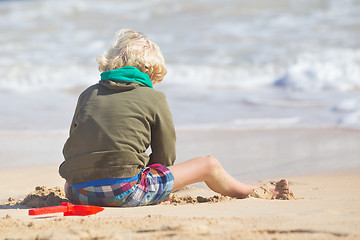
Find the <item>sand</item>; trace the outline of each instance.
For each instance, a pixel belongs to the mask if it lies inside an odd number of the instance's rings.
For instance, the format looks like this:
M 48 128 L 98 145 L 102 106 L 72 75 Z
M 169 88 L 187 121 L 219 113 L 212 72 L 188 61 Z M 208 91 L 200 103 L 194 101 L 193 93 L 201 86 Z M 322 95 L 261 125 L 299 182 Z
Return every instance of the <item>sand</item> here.
M 244 199 L 236 199 L 219 196 L 202 184 L 192 185 L 177 192 L 174 203 L 132 208 L 108 208 L 95 215 L 82 217 L 78 216 L 64 217 L 61 213 L 37 216 L 28 216 L 28 206 L 20 205 L 18 199 L 23 199 L 31 192 L 38 196 L 42 194 L 46 197 L 40 201 L 46 205 L 59 204 L 54 200 L 64 201 L 62 190 L 64 181 L 57 174 L 58 164 L 0 170 L 0 180 L 3 184 L 0 193 L 0 200 L 6 203 L 11 196 L 12 205 L 1 205 L 0 210 L 0 239 L 164 239 L 360 239 L 360 169 L 356 163 L 359 158 L 356 142 L 359 136 L 358 132 L 335 129 L 329 131 L 315 130 L 311 139 L 311 131 L 279 132 L 271 133 L 271 130 L 233 133 L 226 139 L 231 143 L 237 137 L 248 136 L 248 141 L 253 142 L 257 136 L 259 143 L 271 143 L 267 139 L 273 134 L 274 141 L 278 144 L 288 137 L 296 137 L 302 141 L 308 139 L 309 142 L 294 143 L 297 147 L 302 146 L 303 155 L 315 156 L 312 160 L 317 171 L 301 174 L 305 169 L 299 169 L 298 174 L 291 174 L 293 170 L 284 172 L 289 182 L 290 187 L 297 199 L 293 200 L 270 200 L 251 197 Z M 333 143 L 340 143 L 335 155 L 341 155 L 344 148 L 348 152 L 338 159 L 338 166 L 344 166 L 343 162 L 353 160 L 353 166 L 337 170 L 326 168 L 321 172 L 320 166 L 328 160 L 322 158 L 329 153 L 318 152 L 316 147 L 311 150 L 311 146 L 321 146 L 313 140 L 322 136 L 330 140 L 322 142 L 323 148 L 337 147 Z M 182 142 L 191 138 L 203 146 L 219 137 L 225 136 L 226 132 L 211 133 L 205 132 L 198 132 L 191 135 L 182 135 L 177 139 Z M 279 167 L 282 160 L 291 155 L 288 150 L 278 150 L 279 159 L 268 153 L 270 160 Z M 265 182 L 280 179 L 276 177 L 264 177 L 257 175 L 248 183 L 257 183 L 259 179 Z M 180 149 L 192 150 L 192 144 L 182 145 Z M 293 151 L 293 159 L 299 158 L 301 153 Z M 217 146 L 220 154 L 222 144 L 226 140 L 222 139 Z M 244 151 L 247 156 L 254 154 L 249 149 Z M 33 206 L 41 206 L 40 202 L 35 202 Z M 334 166 L 335 157 L 329 162 Z M 353 142 L 341 142 L 345 139 Z
M 172 239 L 303 239 L 360 239 L 360 196 L 359 192 L 360 178 L 360 170 L 345 171 L 289 178 L 289 183 L 292 190 L 300 199 L 294 200 L 268 200 L 256 198 L 237 199 L 227 198 L 215 202 L 168 204 L 131 208 L 107 208 L 103 211 L 95 215 L 83 217 L 64 217 L 61 213 L 37 216 L 28 216 L 28 207 L 18 205 L 12 206 L 2 206 L 0 210 L 0 239 L 141 239 L 145 238 Z M 180 197 L 188 195 L 195 199 L 199 196 L 210 197 L 216 194 L 202 185 L 185 188 L 175 194 Z

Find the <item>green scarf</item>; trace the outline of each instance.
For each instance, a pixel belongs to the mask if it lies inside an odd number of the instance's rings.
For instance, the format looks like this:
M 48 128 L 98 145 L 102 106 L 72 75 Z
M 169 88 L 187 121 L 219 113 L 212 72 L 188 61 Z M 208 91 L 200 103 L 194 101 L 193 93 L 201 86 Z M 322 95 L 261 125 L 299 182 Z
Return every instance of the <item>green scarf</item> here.
M 153 88 L 153 86 L 150 77 L 136 68 L 131 66 L 125 66 L 125 67 L 103 72 L 99 75 L 101 75 L 101 80 L 110 80 L 119 81 L 134 82 Z

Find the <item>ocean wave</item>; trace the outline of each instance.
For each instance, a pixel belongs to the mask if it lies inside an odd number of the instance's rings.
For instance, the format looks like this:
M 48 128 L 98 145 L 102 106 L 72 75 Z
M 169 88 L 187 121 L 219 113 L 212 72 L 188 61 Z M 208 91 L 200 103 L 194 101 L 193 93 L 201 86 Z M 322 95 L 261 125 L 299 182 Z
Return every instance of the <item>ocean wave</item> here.
M 259 87 L 268 86 L 272 84 L 276 76 L 279 74 L 273 65 L 265 65 L 261 66 L 253 65 L 229 66 L 218 66 L 220 67 L 209 65 L 168 65 L 168 74 L 166 77 L 168 83 L 172 84 L 191 85 L 200 87 L 211 88 L 253 89 Z
M 123 27 L 129 27 L 146 34 L 159 44 L 168 63 L 168 74 L 163 84 L 174 84 L 193 85 L 199 87 L 244 90 L 268 87 L 282 88 L 297 91 L 322 91 L 327 90 L 348 91 L 360 89 L 360 54 L 358 37 L 359 33 L 360 5 L 358 0 L 345 0 L 304 1 L 286 0 L 278 4 L 258 2 L 230 0 L 226 2 L 215 0 L 208 1 L 205 6 L 203 0 L 181 1 L 174 4 L 164 0 L 148 1 L 97 1 L 93 0 L 65 1 L 39 0 L 35 1 L 11 1 L 1 2 L 0 15 L 0 31 L 7 34 L 0 35 L 0 72 L 0 90 L 21 91 L 29 91 L 48 88 L 55 89 L 69 88 L 97 82 L 99 77 L 94 60 L 104 51 L 116 31 Z M 160 24 L 162 28 L 153 28 Z M 112 16 L 110 22 L 107 16 Z
M 67 66 L 54 66 L 26 64 L 0 67 L 1 74 L 0 77 L 0 90 L 5 91 L 21 92 L 28 91 L 35 91 L 43 89 L 60 90 L 86 85 L 92 84 L 98 81 L 100 77 L 96 67 L 78 65 L 78 66 L 73 65 Z
M 332 90 L 347 91 L 360 89 L 360 49 L 357 50 L 345 49 L 339 50 L 329 50 L 319 53 L 306 53 L 302 54 L 297 58 L 296 62 L 288 67 L 285 73 L 282 77 L 275 81 L 275 86 L 277 86 L 295 90 L 307 91 Z
M 223 66 L 179 64 L 168 64 L 168 73 L 164 80 L 164 84 L 169 85 L 189 85 L 203 88 L 248 90 L 267 87 L 274 87 L 309 92 L 330 90 L 343 91 L 360 90 L 360 50 L 342 49 L 328 50 L 318 53 L 305 53 L 296 58 L 294 62 L 284 66 L 272 64 L 250 64 Z M 0 77 L 0 90 L 27 91 L 50 88 L 51 89 L 60 89 L 69 88 L 96 83 L 99 79 L 99 73 L 95 64 L 91 65 L 85 65 L 69 64 L 69 66 L 38 65 L 27 63 L 20 64 L 22 65 L 6 64 L 0 67 L 2 74 Z
M 356 50 L 348 49 L 330 49 L 322 51 L 300 54 L 295 61 L 284 66 L 268 64 L 258 65 L 224 66 L 217 67 L 211 66 L 171 66 L 169 73 L 169 78 L 174 83 L 198 85 L 209 87 L 238 88 L 241 89 L 252 89 L 262 87 L 269 87 L 273 86 L 292 90 L 309 92 L 316 91 L 328 90 L 347 91 L 360 89 L 360 49 Z

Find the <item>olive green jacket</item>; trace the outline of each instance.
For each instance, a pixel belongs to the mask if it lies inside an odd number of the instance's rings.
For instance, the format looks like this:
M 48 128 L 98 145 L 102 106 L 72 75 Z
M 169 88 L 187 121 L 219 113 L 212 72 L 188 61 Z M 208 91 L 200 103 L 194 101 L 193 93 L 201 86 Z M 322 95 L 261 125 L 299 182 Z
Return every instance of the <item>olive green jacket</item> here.
M 70 183 L 76 183 L 108 178 L 126 178 L 135 176 L 145 167 L 154 163 L 158 163 L 168 166 L 173 164 L 175 160 L 175 145 L 176 137 L 172 117 L 164 94 L 144 85 L 133 82 L 123 82 L 107 80 L 102 80 L 97 84 L 91 86 L 80 95 L 71 126 L 70 135 L 64 146 L 63 153 L 65 160 L 60 166 L 58 173 Z M 151 152 L 150 156 L 145 152 L 151 146 Z

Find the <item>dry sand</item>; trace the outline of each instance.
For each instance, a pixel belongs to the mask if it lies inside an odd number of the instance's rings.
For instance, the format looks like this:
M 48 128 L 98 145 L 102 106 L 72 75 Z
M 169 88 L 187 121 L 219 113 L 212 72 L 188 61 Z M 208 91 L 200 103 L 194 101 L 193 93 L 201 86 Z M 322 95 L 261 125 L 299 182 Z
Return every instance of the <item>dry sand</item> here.
M 0 239 L 141 239 L 146 238 L 155 239 L 360 239 L 360 195 L 359 191 L 360 179 L 360 170 L 353 171 L 339 172 L 289 178 L 291 188 L 297 197 L 302 197 L 297 200 L 267 200 L 254 198 L 240 199 L 224 198 L 217 202 L 196 203 L 161 205 L 132 208 L 107 208 L 103 211 L 95 215 L 83 217 L 63 217 L 61 213 L 38 216 L 28 216 L 28 209 L 23 206 L 3 206 L 0 210 Z M 186 188 L 176 193 L 180 197 L 184 195 L 208 197 L 216 194 L 202 185 L 197 185 Z M 16 170 L 9 173 L 1 172 L 1 178 L 8 174 L 10 179 Z
M 259 180 L 280 180 L 276 177 L 287 177 L 297 200 L 269 200 L 254 198 L 241 199 L 219 198 L 213 201 L 201 203 L 191 203 L 199 196 L 205 198 L 215 196 L 214 192 L 200 184 L 183 189 L 175 194 L 179 197 L 190 201 L 180 201 L 176 204 L 169 204 L 132 208 L 108 208 L 95 215 L 83 217 L 64 217 L 61 213 L 38 216 L 28 216 L 28 207 L 20 205 L 0 207 L 0 239 L 181 239 L 360 239 L 360 131 L 337 129 L 318 129 L 270 130 L 232 131 L 188 131 L 178 132 L 178 149 L 180 161 L 190 157 L 209 153 L 217 156 L 224 165 L 236 177 L 249 183 L 255 183 Z M 55 158 L 57 163 L 41 166 L 4 169 L 0 170 L 0 179 L 1 183 L 0 200 L 25 198 L 27 194 L 33 192 L 36 186 L 57 187 L 63 188 L 64 180 L 56 173 L 61 159 L 61 144 L 65 138 L 63 134 L 44 134 L 0 133 L 0 161 L 12 163 L 25 166 L 37 161 L 36 157 L 45 151 L 41 158 L 46 162 L 46 156 Z M 37 143 L 26 147 L 27 142 L 33 140 Z M 60 203 L 48 200 L 47 205 Z

